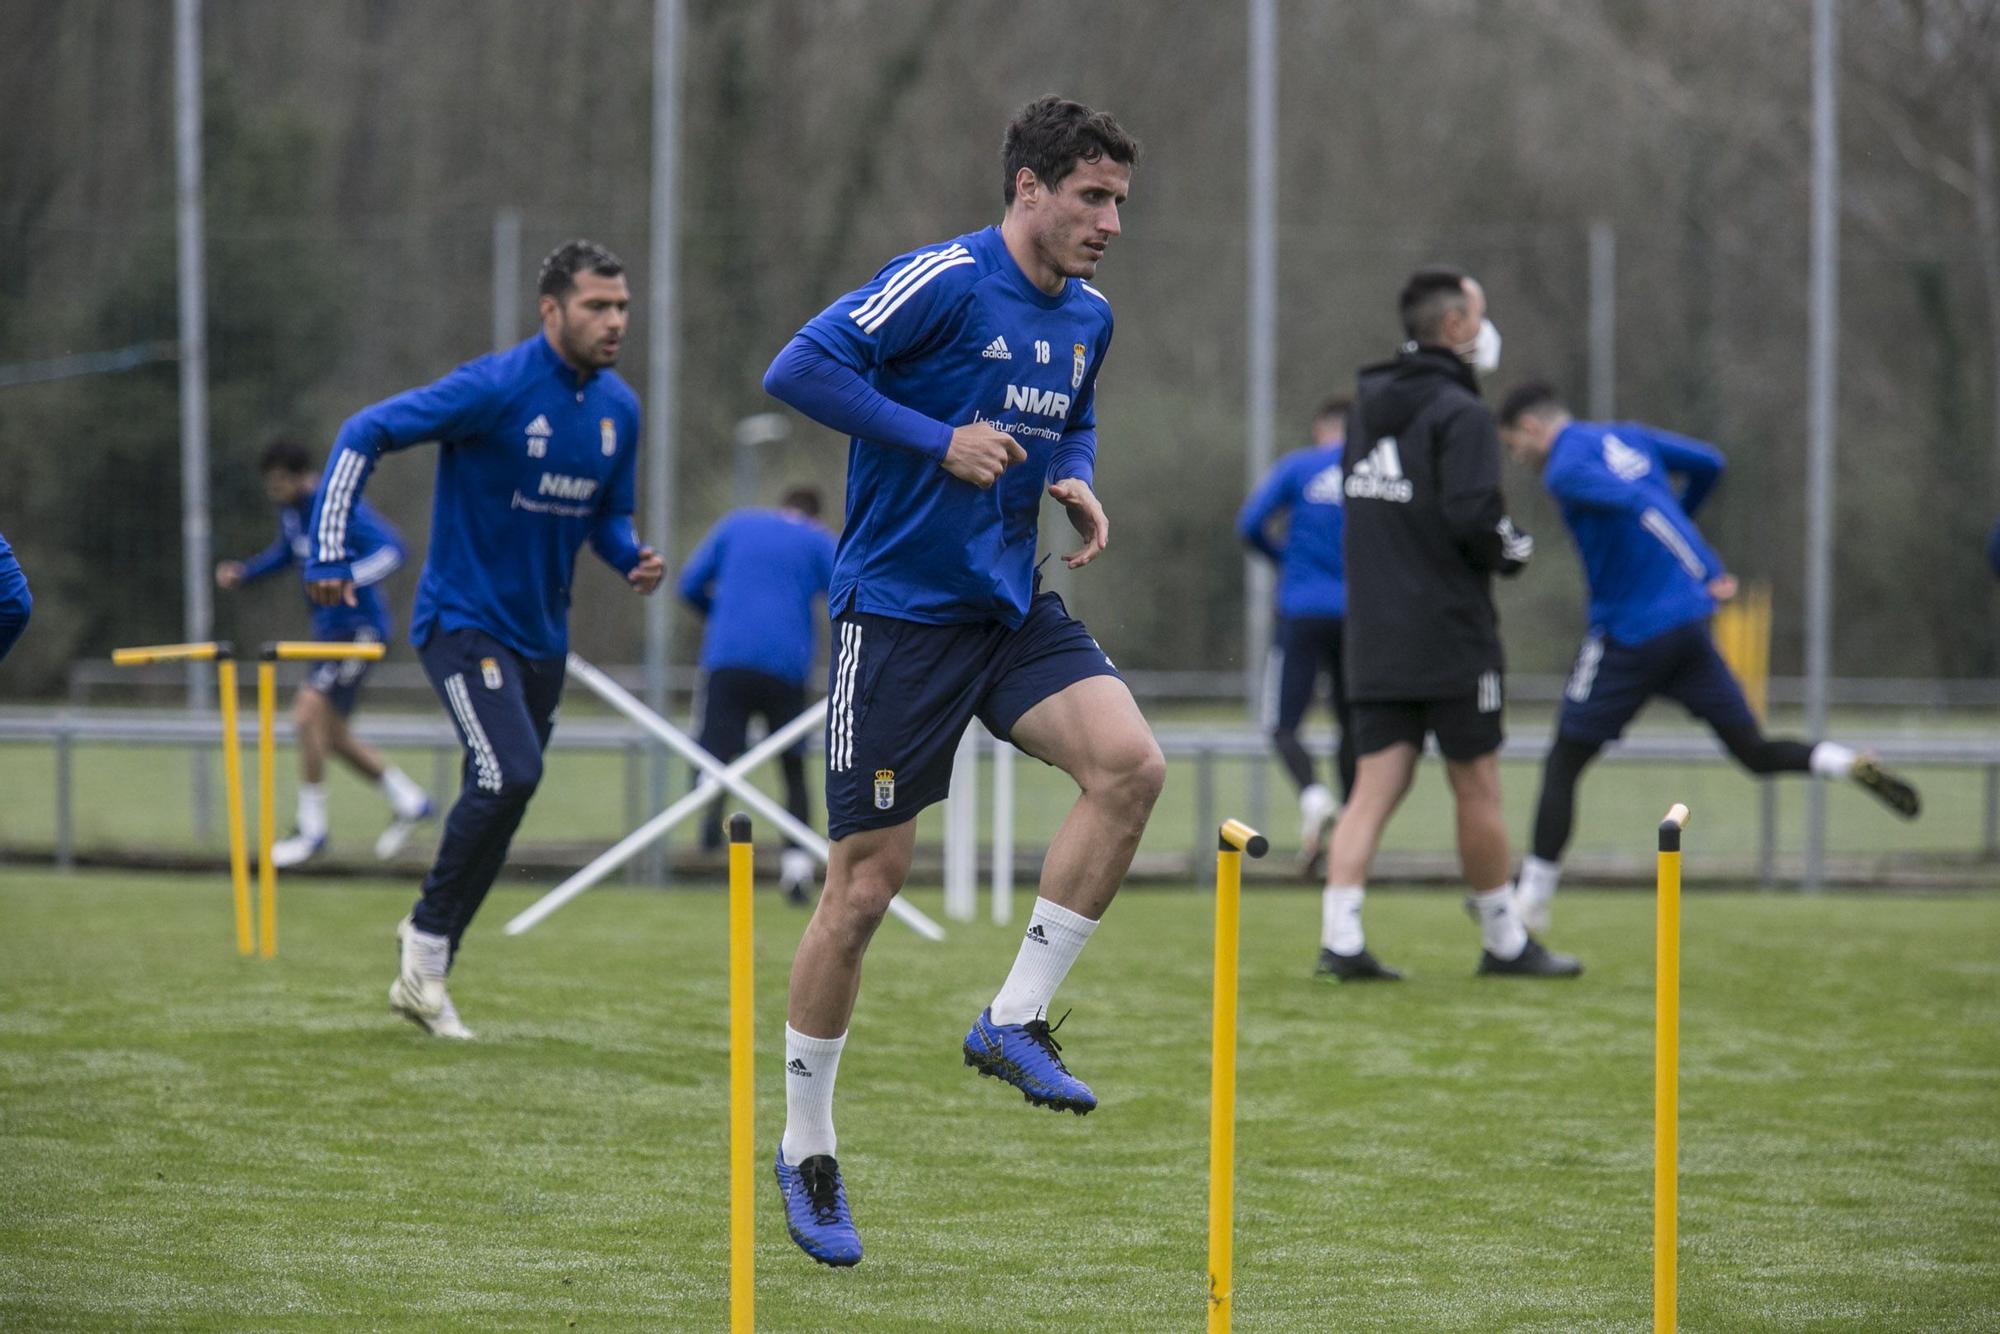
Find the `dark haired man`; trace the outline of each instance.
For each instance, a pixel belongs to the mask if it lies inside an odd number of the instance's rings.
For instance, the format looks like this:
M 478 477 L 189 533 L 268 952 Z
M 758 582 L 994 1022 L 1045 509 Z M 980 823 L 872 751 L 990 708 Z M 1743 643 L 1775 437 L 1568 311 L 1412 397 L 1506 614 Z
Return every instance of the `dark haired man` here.
M 677 584 L 680 598 L 707 618 L 701 653 L 703 716 L 700 745 L 717 759 L 729 762 L 744 752 L 751 718 L 760 717 L 768 735 L 795 717 L 805 708 L 805 685 L 815 649 L 815 603 L 828 589 L 835 557 L 835 538 L 818 521 L 822 501 L 816 488 L 801 485 L 786 492 L 777 509 L 747 508 L 731 512 L 716 523 L 690 557 Z M 781 755 L 787 810 L 802 823 L 810 825 L 801 742 Z M 781 860 L 781 886 L 790 902 L 806 904 L 814 866 L 810 853 L 789 847 Z M 703 846 L 717 847 L 722 840 L 720 800 L 710 808 L 703 827 Z
M 541 330 L 517 347 L 475 359 L 434 383 L 379 402 L 348 419 L 338 434 L 313 511 L 307 579 L 312 598 L 322 606 L 355 605 L 354 511 L 366 481 L 381 454 L 431 440 L 440 441 L 429 550 L 415 600 L 410 638 L 465 747 L 462 793 L 447 818 L 437 856 L 413 912 L 398 926 L 402 965 L 390 991 L 391 1007 L 436 1036 L 470 1038 L 446 990 L 445 976 L 469 924 L 504 863 L 509 843 L 538 782 L 564 678 L 568 611 L 576 554 L 585 541 L 639 593 L 651 594 L 665 573 L 661 557 L 638 543 L 632 528 L 639 421 L 638 398 L 613 371 L 626 330 L 629 296 L 621 262 L 603 247 L 580 239 L 560 246 L 544 260 L 538 285 Z
M 1543 482 L 1558 502 L 1586 569 L 1590 625 L 1572 670 L 1545 765 L 1529 855 L 1520 870 L 1516 902 L 1530 929 L 1546 929 L 1573 820 L 1576 787 L 1583 770 L 1655 694 L 1673 699 L 1710 727 L 1739 763 L 1758 777 L 1790 772 L 1851 779 L 1906 819 L 1918 815 L 1919 797 L 1914 787 L 1867 756 L 1835 742 L 1766 737 L 1709 632 L 1716 604 L 1733 597 L 1738 586 L 1691 518 L 1724 470 L 1724 456 L 1711 445 L 1632 422 L 1601 424 L 1575 421 L 1552 385 L 1537 380 L 1516 388 L 1502 403 L 1499 433 L 1516 460 L 1539 468 Z M 1678 494 L 1669 480 L 1675 474 L 1684 479 Z
M 1549 977 L 1580 973 L 1576 960 L 1550 952 L 1525 931 L 1514 909 L 1499 783 L 1503 660 L 1491 587 L 1493 574 L 1516 574 L 1532 555 L 1532 542 L 1511 524 L 1500 487 L 1500 449 L 1491 414 L 1480 397 L 1477 374 L 1497 369 L 1499 344 L 1480 285 L 1456 269 L 1430 266 L 1411 275 L 1398 303 L 1407 340 L 1396 359 L 1361 370 L 1345 478 L 1348 591 L 1347 675 L 1359 759 L 1354 791 L 1335 830 L 1328 861 L 1318 973 L 1343 981 L 1395 980 L 1399 975 L 1368 952 L 1360 920 L 1365 881 L 1383 828 L 1407 791 L 1427 735 L 1436 737 L 1455 801 L 1458 851 L 1484 946 L 1476 970 L 1485 975 Z
M 335 754 L 365 779 L 378 786 L 391 808 L 392 821 L 375 842 L 376 856 L 386 860 L 401 850 L 418 822 L 433 817 L 432 801 L 418 784 L 355 736 L 348 723 L 370 666 L 365 660 L 315 663 L 299 690 L 292 707 L 301 767 L 295 830 L 271 848 L 274 867 L 296 867 L 324 850 L 330 830 L 325 782 L 326 755 Z M 388 643 L 392 637 L 391 616 L 380 585 L 405 562 L 405 546 L 396 531 L 369 506 L 357 502 L 350 517 L 354 603 L 322 606 L 309 600 L 312 638 L 319 641 Z M 308 531 L 318 478 L 310 452 L 293 440 L 272 440 L 260 456 L 259 469 L 266 497 L 278 509 L 279 534 L 271 545 L 245 561 L 225 560 L 216 566 L 215 580 L 220 589 L 235 589 L 309 560 Z
M 1342 551 L 1343 516 L 1342 451 L 1351 398 L 1338 394 L 1322 404 L 1313 421 L 1313 446 L 1282 458 L 1242 508 L 1236 525 L 1243 542 L 1278 565 L 1277 626 L 1267 668 L 1264 707 L 1273 744 L 1299 790 L 1303 859 L 1309 875 L 1318 874 L 1338 802 L 1316 776 L 1313 760 L 1296 733 L 1314 694 L 1322 664 L 1331 676 L 1331 701 L 1339 731 L 1335 767 L 1343 801 L 1353 789 L 1355 762 L 1352 730 L 1343 677 L 1342 647 L 1346 597 Z M 1271 519 L 1282 511 L 1288 515 L 1285 539 L 1275 541 L 1266 530 Z
M 1003 137 L 1003 217 L 1000 224 L 904 255 L 813 319 L 772 362 L 765 388 L 810 417 L 851 436 L 846 520 L 828 599 L 836 631 L 829 695 L 826 789 L 832 854 L 824 889 L 793 964 L 786 1042 L 787 1123 L 775 1166 L 793 1240 L 823 1264 L 853 1265 L 861 1255 L 835 1156 L 831 1093 L 868 943 L 909 869 L 917 812 L 946 796 L 956 743 L 971 719 L 1074 778 L 1081 794 L 1049 848 L 1036 905 L 1011 973 L 962 1043 L 965 1064 L 1017 1086 L 1031 1103 L 1084 1114 L 1096 1106 L 1092 1091 L 1066 1069 L 1046 1017 L 1050 1000 L 1119 887 L 1165 776 L 1161 752 L 1116 668 L 1056 595 L 1035 587 L 1036 520 L 1044 493 L 1061 504 L 1084 543 L 1064 563 L 1078 570 L 1106 549 L 1109 524 L 1091 489 L 1096 448 L 1094 389 L 1113 330 L 1109 301 L 1087 282 L 1115 236 L 1139 147 L 1107 113 L 1047 96 L 1022 109 Z

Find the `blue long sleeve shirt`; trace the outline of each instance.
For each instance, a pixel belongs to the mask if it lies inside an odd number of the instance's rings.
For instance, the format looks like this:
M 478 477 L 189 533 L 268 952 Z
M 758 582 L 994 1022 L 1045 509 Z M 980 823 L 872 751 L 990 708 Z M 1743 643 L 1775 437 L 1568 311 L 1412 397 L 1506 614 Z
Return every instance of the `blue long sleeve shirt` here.
M 1543 481 L 1559 504 L 1586 568 L 1591 629 L 1621 643 L 1636 643 L 1713 614 L 1715 603 L 1707 583 L 1725 573 L 1724 565 L 1689 517 L 1711 490 L 1725 465 L 1721 452 L 1706 444 L 1630 422 L 1603 424 L 1574 421 L 1559 434 L 1544 465 Z M 1678 495 L 1668 481 L 1670 473 L 1686 477 L 1685 491 Z
M 707 617 L 700 662 L 705 671 L 734 667 L 760 672 L 796 685 L 806 682 L 815 644 L 815 602 L 829 589 L 837 546 L 831 532 L 797 511 L 745 509 L 726 515 L 714 526 L 689 559 L 676 586 L 681 599 Z
M 1282 458 L 1248 499 L 1237 517 L 1237 531 L 1243 542 L 1278 565 L 1277 610 L 1282 617 L 1343 618 L 1346 604 L 1342 540 L 1344 521 L 1341 444 L 1298 450 Z M 1272 519 L 1281 512 L 1289 514 L 1284 541 L 1275 541 L 1268 530 Z
M 809 322 L 773 362 L 763 381 L 768 393 L 850 438 L 846 525 L 839 541 L 829 603 L 836 615 L 850 608 L 922 623 L 993 621 L 1019 626 L 1033 594 L 1037 520 L 1045 485 L 1069 477 L 1091 480 L 1096 450 L 1094 388 L 1114 328 L 1109 303 L 1095 287 L 1074 278 L 1054 297 L 1037 289 L 1017 267 L 995 226 L 899 258 Z M 1011 435 L 1029 456 L 985 491 L 940 468 L 955 426 L 982 422 Z
M 380 584 L 404 565 L 407 550 L 398 532 L 366 502 L 356 502 L 350 518 L 350 542 L 355 558 L 350 562 L 357 606 L 322 607 L 308 601 L 314 638 L 323 640 L 348 638 L 357 630 L 366 629 L 381 643 L 393 639 L 393 621 Z M 271 545 L 243 562 L 242 583 L 249 584 L 278 572 L 309 564 L 312 549 L 308 535 L 317 493 L 310 493 L 279 509 L 279 534 Z
M 567 620 L 576 554 L 584 542 L 621 575 L 637 565 L 642 552 L 632 529 L 639 422 L 639 400 L 622 379 L 608 369 L 581 378 L 538 333 L 514 348 L 471 361 L 434 383 L 381 401 L 347 419 L 336 439 L 313 511 L 307 581 L 353 577 L 355 558 L 353 515 L 368 477 L 382 454 L 432 440 L 440 442 L 429 549 L 412 613 L 411 639 L 421 647 L 437 631 L 480 629 L 527 658 L 552 659 L 568 651 Z

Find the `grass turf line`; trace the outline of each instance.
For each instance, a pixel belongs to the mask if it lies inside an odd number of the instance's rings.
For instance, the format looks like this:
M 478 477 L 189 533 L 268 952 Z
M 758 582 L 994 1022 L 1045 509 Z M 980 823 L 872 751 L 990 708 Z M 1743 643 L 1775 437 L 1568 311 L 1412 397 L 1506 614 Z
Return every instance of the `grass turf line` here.
M 280 960 L 261 965 L 234 957 L 225 888 L 210 878 L 6 872 L 0 888 L 0 1326 L 24 1328 L 716 1328 L 726 1320 L 726 1044 L 723 900 L 713 893 L 596 892 L 518 941 L 497 930 L 528 895 L 499 890 L 470 940 L 453 990 L 480 1043 L 435 1043 L 387 1013 L 384 998 L 408 887 L 288 886 Z M 1647 1321 L 1650 1276 L 1651 906 L 1644 896 L 1565 891 L 1552 941 L 1587 958 L 1585 978 L 1556 986 L 1471 978 L 1477 939 L 1451 895 L 1376 893 L 1368 908 L 1372 948 L 1412 973 L 1401 987 L 1340 988 L 1309 980 L 1318 913 L 1314 895 L 1254 892 L 1245 899 L 1235 1315 L 1241 1329 L 1637 1329 Z M 1104 1101 L 1087 1120 L 1039 1111 L 961 1067 L 956 1044 L 1005 971 L 1018 929 L 961 925 L 941 947 L 888 927 L 877 940 L 841 1078 L 842 1158 L 868 1255 L 856 1272 L 830 1274 L 790 1247 L 766 1171 L 782 1116 L 779 1041 L 786 967 L 804 916 L 762 896 L 759 944 L 759 1327 L 774 1330 L 1199 1329 L 1203 1317 L 1210 900 L 1199 892 L 1160 892 L 1117 905 L 1064 991 L 1066 1056 Z M 1696 895 L 1687 900 L 1684 967 L 1681 1312 L 1689 1329 L 1979 1329 L 2000 1325 L 2000 899 Z

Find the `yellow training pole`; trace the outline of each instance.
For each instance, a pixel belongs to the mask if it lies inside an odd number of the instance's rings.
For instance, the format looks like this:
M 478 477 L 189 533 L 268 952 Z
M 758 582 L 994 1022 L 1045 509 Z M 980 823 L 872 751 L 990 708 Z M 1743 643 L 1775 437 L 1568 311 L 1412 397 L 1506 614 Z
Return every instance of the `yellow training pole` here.
M 1247 825 L 1232 819 L 1221 825 L 1218 842 L 1213 981 L 1208 1238 L 1209 1291 L 1207 1328 L 1213 1334 L 1230 1329 L 1233 1263 L 1233 1187 L 1241 857 L 1244 852 L 1259 858 L 1268 850 L 1268 840 Z
M 124 666 L 142 665 L 172 661 L 214 661 L 229 654 L 232 648 L 226 643 L 203 642 L 131 647 L 115 649 L 112 655 L 113 665 Z
M 265 645 L 264 652 L 269 659 L 288 661 L 361 660 L 376 661 L 384 657 L 387 648 L 382 644 L 375 642 L 276 641 Z
M 730 1320 L 734 1334 L 750 1334 L 754 1329 L 754 1179 L 753 854 L 750 817 L 739 812 L 729 819 L 730 1162 Z
M 1675 803 L 1659 826 L 1657 866 L 1655 1127 L 1654 1200 L 1654 1334 L 1671 1334 L 1677 1327 L 1677 1147 L 1681 851 L 1681 833 L 1690 815 L 1686 806 Z
M 252 915 L 244 818 L 245 814 L 238 712 L 238 672 L 233 655 L 218 658 L 218 693 L 227 806 L 230 865 L 237 947 L 240 954 L 247 956 L 254 953 Z
M 259 842 L 259 889 L 260 955 L 266 959 L 274 957 L 277 950 L 276 915 L 276 869 L 273 863 L 275 812 L 275 739 L 276 670 L 274 661 L 268 655 L 258 662 Z

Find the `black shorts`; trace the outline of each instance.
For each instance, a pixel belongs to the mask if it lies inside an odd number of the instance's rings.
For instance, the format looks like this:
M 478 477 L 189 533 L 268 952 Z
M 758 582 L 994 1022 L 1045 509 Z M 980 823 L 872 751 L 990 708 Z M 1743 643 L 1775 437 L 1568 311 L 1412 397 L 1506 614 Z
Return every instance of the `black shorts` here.
M 834 621 L 834 653 L 829 675 L 825 789 L 829 839 L 900 824 L 947 796 L 955 752 L 964 729 L 976 715 L 996 737 L 1009 740 L 1014 724 L 1033 706 L 1081 679 L 1119 673 L 1082 623 L 1069 616 L 1058 594 L 1037 593 L 1019 629 L 994 622 L 935 625 L 852 611 Z
M 1351 706 L 1357 753 L 1363 757 L 1405 742 L 1421 749 L 1427 733 L 1435 736 L 1440 750 L 1449 761 L 1470 761 L 1498 751 L 1505 738 L 1502 723 L 1503 685 L 1498 673 L 1488 673 L 1472 694 L 1446 699 L 1403 701 L 1352 701 Z
M 331 659 L 316 663 L 310 668 L 304 682 L 304 686 L 326 697 L 338 716 L 345 718 L 351 715 L 356 705 L 358 694 L 373 664 L 366 659 Z M 371 629 L 363 627 L 335 634 L 322 635 L 321 640 L 360 643 L 379 642 L 379 636 Z

